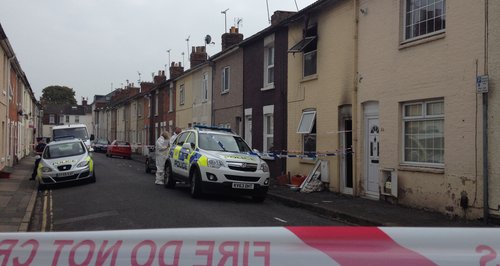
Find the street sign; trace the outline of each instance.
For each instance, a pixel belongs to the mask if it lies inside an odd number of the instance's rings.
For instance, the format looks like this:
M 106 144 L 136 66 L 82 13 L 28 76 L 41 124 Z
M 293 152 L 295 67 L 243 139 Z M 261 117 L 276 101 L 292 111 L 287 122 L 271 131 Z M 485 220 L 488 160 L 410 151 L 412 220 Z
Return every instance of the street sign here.
M 488 75 L 483 75 L 481 76 L 477 76 L 476 79 L 476 85 L 477 93 L 487 93 L 489 89 L 488 82 Z

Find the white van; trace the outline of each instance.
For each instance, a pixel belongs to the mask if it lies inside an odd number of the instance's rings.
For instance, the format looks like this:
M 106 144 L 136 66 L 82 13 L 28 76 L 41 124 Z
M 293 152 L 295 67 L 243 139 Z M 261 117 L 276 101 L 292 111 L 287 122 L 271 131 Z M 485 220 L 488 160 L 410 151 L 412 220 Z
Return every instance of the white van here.
M 91 145 L 91 141 L 95 138 L 93 134 L 89 136 L 87 128 L 88 127 L 84 124 L 70 124 L 66 125 L 54 126 L 52 129 L 52 140 L 56 141 L 58 140 L 70 138 L 76 138 L 80 139 L 84 142 L 88 149 L 90 149 Z

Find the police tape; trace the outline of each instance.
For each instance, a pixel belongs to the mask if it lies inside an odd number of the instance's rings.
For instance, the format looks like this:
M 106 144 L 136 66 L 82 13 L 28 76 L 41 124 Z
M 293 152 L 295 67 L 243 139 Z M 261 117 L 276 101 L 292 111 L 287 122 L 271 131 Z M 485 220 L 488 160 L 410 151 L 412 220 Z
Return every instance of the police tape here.
M 0 233 L 0 265 L 125 265 L 142 266 L 159 265 L 164 266 L 193 265 L 348 265 L 356 266 L 361 265 L 500 265 L 500 228 L 454 228 L 346 227 L 232 227 L 230 228 L 197 228 L 75 232 L 21 233 Z
M 279 158 L 296 158 L 303 159 L 310 158 L 312 159 L 320 157 L 329 157 L 343 155 L 353 154 L 355 152 L 350 148 L 344 150 L 328 151 L 309 152 L 291 151 L 268 152 L 262 153 L 257 153 L 259 156 L 264 157 L 270 158 L 271 157 L 276 159 Z

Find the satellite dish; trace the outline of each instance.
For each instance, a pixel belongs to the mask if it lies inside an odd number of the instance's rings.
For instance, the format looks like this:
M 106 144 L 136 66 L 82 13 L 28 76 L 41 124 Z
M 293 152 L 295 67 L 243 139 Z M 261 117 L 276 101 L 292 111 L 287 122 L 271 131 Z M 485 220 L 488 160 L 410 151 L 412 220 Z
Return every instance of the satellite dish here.
M 211 36 L 210 35 L 206 35 L 205 39 L 205 43 L 208 44 L 210 44 L 212 40 Z

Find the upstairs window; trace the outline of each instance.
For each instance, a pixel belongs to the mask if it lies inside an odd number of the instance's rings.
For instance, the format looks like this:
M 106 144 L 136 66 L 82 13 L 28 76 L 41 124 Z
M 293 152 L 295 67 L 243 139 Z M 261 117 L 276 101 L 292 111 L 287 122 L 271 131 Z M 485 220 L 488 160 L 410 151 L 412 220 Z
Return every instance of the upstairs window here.
M 206 71 L 204 74 L 203 72 L 202 80 L 201 91 L 202 97 L 202 101 L 205 102 L 208 100 L 208 74 Z
M 173 112 L 174 110 L 174 88 L 171 87 L 169 91 L 169 112 Z
M 230 88 L 230 67 L 228 66 L 229 67 L 225 67 L 222 69 L 221 78 L 221 93 L 228 93 Z
M 299 52 L 303 52 L 303 77 L 306 77 L 317 74 L 317 43 L 318 35 L 317 37 L 318 31 L 317 24 L 310 25 L 305 31 L 304 36 L 302 40 L 287 51 L 293 53 Z
M 446 12 L 445 7 L 445 0 L 405 0 L 405 11 L 404 18 L 405 24 L 404 26 L 405 40 L 410 40 L 422 36 L 428 35 L 432 33 L 436 33 L 443 32 L 445 28 L 445 16 Z
M 182 85 L 180 85 L 179 97 L 180 99 L 179 98 L 180 105 L 184 105 L 185 101 L 185 93 L 184 84 Z
M 50 114 L 49 117 L 49 124 L 55 124 L 55 115 L 54 114 Z
M 65 116 L 65 121 L 66 123 L 70 123 L 70 116 L 68 115 Z
M 270 89 L 274 87 L 274 74 L 275 54 L 274 39 L 274 35 L 273 35 L 266 37 L 264 40 L 264 83 L 263 85 L 264 89 Z
M 77 114 L 75 117 L 75 123 L 79 123 L 80 121 L 79 117 Z

